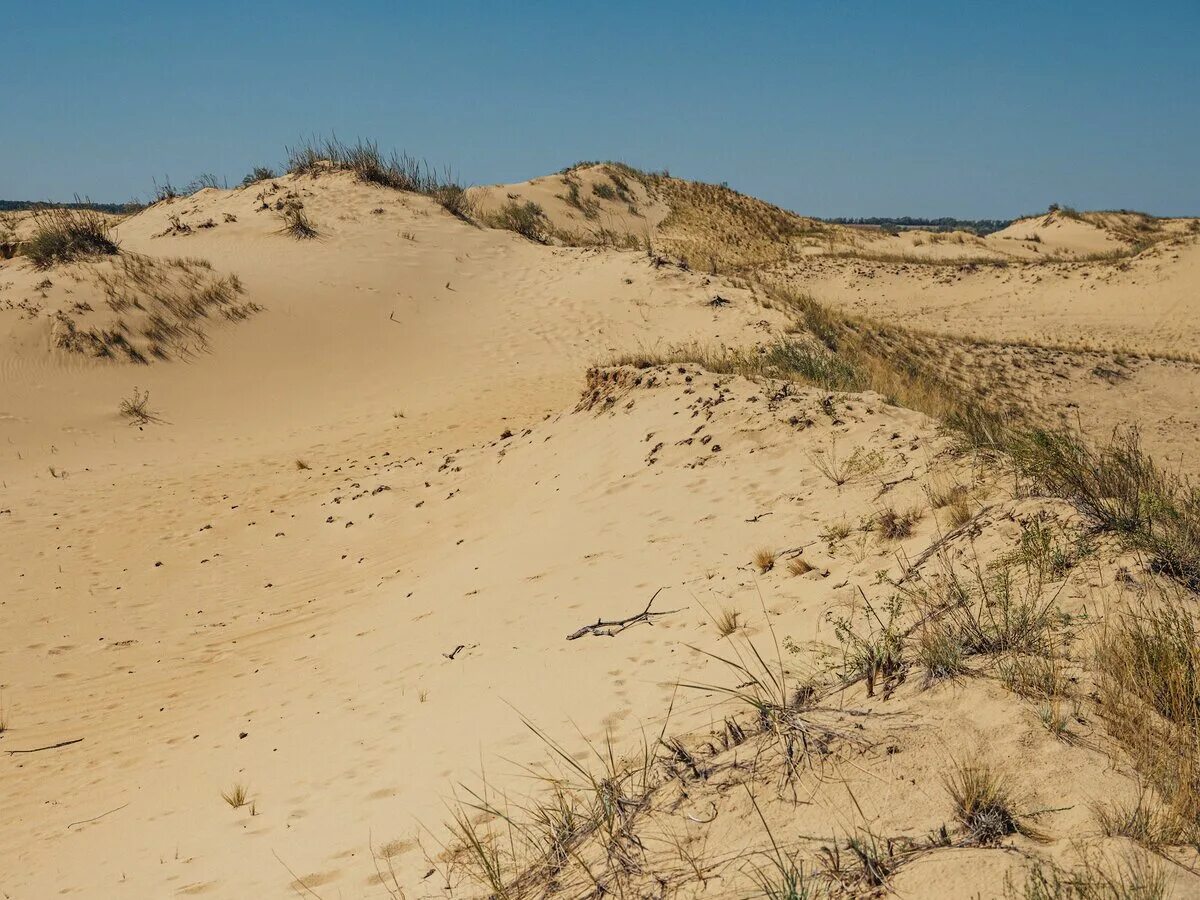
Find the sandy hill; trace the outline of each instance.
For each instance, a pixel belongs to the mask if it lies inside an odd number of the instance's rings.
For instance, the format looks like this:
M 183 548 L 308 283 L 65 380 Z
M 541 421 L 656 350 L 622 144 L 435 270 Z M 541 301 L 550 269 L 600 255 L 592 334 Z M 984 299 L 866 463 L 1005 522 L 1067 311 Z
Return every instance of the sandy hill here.
M 1186 896 L 1199 890 L 1193 824 L 1200 805 L 1186 677 L 1196 559 L 1197 500 L 1126 443 L 1100 456 L 1068 437 L 1046 444 L 1021 421 L 952 422 L 974 400 L 1008 410 L 1038 395 L 1037 422 L 1071 410 L 1116 425 L 1135 405 L 1180 404 L 1190 362 L 992 341 L 868 320 L 834 286 L 893 304 L 901 286 L 928 290 L 953 267 L 883 263 L 838 250 L 794 253 L 823 226 L 722 189 L 595 165 L 504 189 L 478 189 L 468 218 L 442 184 L 401 191 L 316 162 L 293 174 L 162 201 L 116 224 L 114 253 L 0 261 L 0 616 L 0 748 L 6 792 L 0 889 L 6 897 L 279 897 L 806 896 Z M 1184 230 L 1111 271 L 1144 279 L 1147 305 L 1176 303 L 1176 323 L 1195 311 L 1171 292 L 1187 282 L 1193 244 Z M 1194 442 L 1184 411 L 1155 437 L 1167 448 Z M 647 228 L 651 246 L 586 236 Z M 1068 892 L 1109 883 L 1127 894 Z M 1109 328 L 1136 317 L 1113 306 Z

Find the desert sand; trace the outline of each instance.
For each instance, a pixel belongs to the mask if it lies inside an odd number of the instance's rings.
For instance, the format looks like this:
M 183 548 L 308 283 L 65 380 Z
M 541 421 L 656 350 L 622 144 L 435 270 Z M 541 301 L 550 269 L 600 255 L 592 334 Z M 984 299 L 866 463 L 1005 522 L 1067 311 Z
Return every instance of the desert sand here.
M 1095 435 L 1136 422 L 1155 457 L 1184 472 L 1197 470 L 1200 247 L 1193 222 L 1153 220 L 1154 242 L 1135 251 L 1127 220 L 1045 214 L 986 237 L 872 233 L 822 224 L 710 186 L 638 180 L 620 167 L 593 165 L 519 184 L 472 189 L 473 222 L 453 216 L 427 195 L 366 183 L 346 171 L 289 174 L 231 190 L 204 189 L 114 221 L 120 252 L 39 268 L 21 254 L 0 264 L 0 753 L 6 814 L 0 824 L 0 897 L 495 897 L 453 821 L 459 815 L 504 868 L 505 895 L 749 896 L 784 848 L 825 892 L 931 897 L 1019 895 L 1028 872 L 1120 864 L 1160 879 L 1179 897 L 1200 893 L 1194 849 L 1169 840 L 1151 850 L 1097 825 L 1098 804 L 1163 803 L 1096 709 L 1092 648 L 1106 621 L 1168 579 L 1069 501 L 1017 486 L 1001 461 L 960 450 L 936 420 L 875 391 L 847 392 L 668 360 L 674 347 L 761 348 L 797 332 L 796 318 L 771 288 L 807 293 L 835 310 L 910 328 L 949 366 L 1052 422 L 1083 422 Z M 1054 606 L 1036 647 L 970 657 L 960 671 L 929 674 L 919 661 L 862 667 L 860 638 L 903 625 L 910 657 L 924 632 L 918 612 L 954 572 L 1006 571 L 1017 566 L 1023 591 Z M 576 789 L 579 766 L 602 772 L 608 749 L 647 768 L 614 780 L 619 834 L 565 829 L 563 856 L 550 867 L 527 835 L 478 807 L 519 811 Z M 946 780 L 977 757 L 1011 778 L 1014 826 L 982 837 L 958 818 Z M 725 692 L 755 693 L 746 671 L 783 684 L 786 727 Z M 1044 696 L 1002 666 L 1031 658 L 1052 661 L 1054 689 Z M 509 203 L 540 208 L 536 240 L 493 225 Z M 280 211 L 298 200 L 317 232 L 310 240 L 285 232 Z M 886 871 L 875 880 L 847 841 L 877 838 Z M 609 636 L 576 631 L 648 610 L 656 615 Z

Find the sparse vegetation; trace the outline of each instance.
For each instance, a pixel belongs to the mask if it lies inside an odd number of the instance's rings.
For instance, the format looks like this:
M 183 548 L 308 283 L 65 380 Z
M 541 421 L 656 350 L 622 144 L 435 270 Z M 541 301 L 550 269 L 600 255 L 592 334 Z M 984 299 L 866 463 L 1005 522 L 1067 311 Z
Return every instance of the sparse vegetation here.
M 226 791 L 222 791 L 221 796 L 224 801 L 232 808 L 237 809 L 247 805 L 248 801 L 247 786 L 241 783 L 236 783 L 233 787 Z
M 777 557 L 777 552 L 771 548 L 761 548 L 754 553 L 753 562 L 760 572 L 764 574 L 768 572 L 774 567 Z
M 836 441 L 826 449 L 810 453 L 810 458 L 817 470 L 836 485 L 840 487 L 851 481 L 868 476 L 880 470 L 884 464 L 884 458 L 880 450 L 856 447 L 848 457 L 842 458 L 838 456 Z
M 815 568 L 801 556 L 797 556 L 790 560 L 787 567 L 790 574 L 794 576 L 803 576 Z
M 286 168 L 289 173 L 316 176 L 329 171 L 349 171 L 359 180 L 395 190 L 418 193 L 431 197 L 451 213 L 461 218 L 470 218 L 471 208 L 465 191 L 455 180 L 449 169 L 439 173 L 422 160 L 394 151 L 385 155 L 374 141 L 360 140 L 353 144 L 346 144 L 333 136 L 324 139 L 315 137 L 287 149 L 288 158 Z
M 508 201 L 489 221 L 493 227 L 501 228 L 512 231 L 530 240 L 540 243 L 548 241 L 549 225 L 541 206 L 531 201 L 524 202 Z
M 129 420 L 129 424 L 139 426 L 162 422 L 160 416 L 149 408 L 150 395 L 148 390 L 144 392 L 135 387 L 132 396 L 121 401 L 119 407 L 120 414 Z
M 1033 866 L 1020 890 L 1010 884 L 1006 895 L 1024 900 L 1168 900 L 1172 895 L 1166 873 L 1160 866 L 1139 855 L 1108 856 L 1092 851 L 1087 851 L 1082 866 L 1070 872 L 1049 864 L 1038 863 Z
M 852 614 L 833 618 L 835 634 L 842 647 L 843 669 L 846 678 L 865 680 L 867 697 L 874 697 L 877 684 L 882 681 L 888 684 L 901 673 L 905 665 L 903 654 L 904 635 L 901 621 L 903 601 L 901 597 L 893 596 L 881 611 L 864 595 L 861 625 Z
M 740 625 L 740 615 L 736 610 L 726 609 L 722 609 L 713 620 L 718 632 L 721 637 L 726 637 L 736 632 Z
M 283 223 L 281 231 L 299 239 L 311 239 L 318 236 L 318 231 L 315 224 L 304 211 L 303 204 L 298 200 L 293 199 L 284 204 L 279 213 Z
M 54 265 L 94 256 L 113 255 L 119 253 L 119 246 L 111 235 L 111 224 L 105 214 L 89 209 L 43 208 L 34 213 L 34 231 L 31 237 L 23 246 L 23 253 L 38 269 L 47 269 Z
M 1112 620 L 1098 643 L 1096 665 L 1099 676 L 1099 707 L 1110 732 L 1129 755 L 1136 766 L 1166 801 L 1166 815 L 1193 834 L 1200 820 L 1200 646 L 1188 596 L 1178 589 L 1167 591 Z
M 236 275 L 218 276 L 206 260 L 189 258 L 157 259 L 132 253 L 122 253 L 112 265 L 93 264 L 88 274 L 103 293 L 110 318 L 105 322 L 86 324 L 90 307 L 77 306 L 71 311 L 60 311 L 56 316 L 53 338 L 56 346 L 65 351 L 140 363 L 169 358 L 170 354 L 188 355 L 207 346 L 206 327 L 215 312 L 228 321 L 243 320 L 261 309 L 257 304 L 239 299 L 245 290 Z
M 954 763 L 944 782 L 954 804 L 955 813 L 970 839 L 978 844 L 993 844 L 1014 833 L 1028 833 L 1028 829 L 1023 827 L 1014 809 L 1009 779 L 987 763 L 977 760 L 969 763 Z
M 272 168 L 264 166 L 256 166 L 242 179 L 242 186 L 249 186 L 259 182 L 271 180 L 277 177 L 276 173 Z
M 923 512 L 920 507 L 911 507 L 902 511 L 898 511 L 890 507 L 886 507 L 876 516 L 875 527 L 881 537 L 887 540 L 900 540 L 911 535 L 914 525 L 921 520 Z
M 962 641 L 949 625 L 936 621 L 922 623 L 915 632 L 915 657 L 924 672 L 926 686 L 939 680 L 955 677 L 968 671 Z

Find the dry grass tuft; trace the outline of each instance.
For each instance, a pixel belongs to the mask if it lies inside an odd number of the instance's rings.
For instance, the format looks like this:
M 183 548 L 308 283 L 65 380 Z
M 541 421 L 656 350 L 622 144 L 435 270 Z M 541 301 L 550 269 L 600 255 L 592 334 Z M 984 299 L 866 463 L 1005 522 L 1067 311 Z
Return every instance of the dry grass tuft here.
M 787 568 L 789 573 L 794 576 L 802 576 L 816 569 L 802 557 L 798 556 L 789 561 Z
M 942 679 L 955 677 L 968 671 L 965 661 L 965 654 L 962 640 L 944 623 L 936 621 L 926 621 L 915 631 L 914 648 L 916 660 L 924 672 L 926 686 Z
M 237 783 L 230 789 L 221 793 L 222 799 L 233 808 L 237 809 L 246 805 L 248 801 L 248 790 L 247 786 L 241 783 Z
M 773 569 L 778 555 L 774 549 L 768 548 L 761 548 L 753 554 L 753 563 L 759 569 L 761 573 L 765 574 Z
M 714 619 L 714 623 L 721 637 L 726 637 L 736 632 L 741 625 L 740 620 L 740 615 L 736 610 L 722 609 Z
M 875 527 L 882 538 L 889 540 L 899 540 L 910 536 L 914 526 L 922 518 L 923 510 L 919 507 L 912 507 L 903 511 L 898 511 L 889 507 L 879 513 L 875 520 Z
M 1009 780 L 986 763 L 977 761 L 972 763 L 956 763 L 944 779 L 944 784 L 954 803 L 956 815 L 972 841 L 981 844 L 993 844 L 1014 833 L 1028 833 L 1014 811 Z
M 281 231 L 299 239 L 311 239 L 318 236 L 318 231 L 315 224 L 304 211 L 302 202 L 295 200 L 290 200 L 278 211 L 283 223 Z

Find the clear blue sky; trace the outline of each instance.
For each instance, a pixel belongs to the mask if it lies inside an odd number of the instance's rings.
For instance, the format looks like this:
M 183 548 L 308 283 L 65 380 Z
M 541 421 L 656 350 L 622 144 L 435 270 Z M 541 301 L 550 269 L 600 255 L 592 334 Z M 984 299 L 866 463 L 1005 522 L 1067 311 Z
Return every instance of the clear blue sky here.
M 801 212 L 819 215 L 946 215 L 999 218 L 1039 210 L 1054 201 L 1082 208 L 1130 207 L 1161 214 L 1200 213 L 1200 0 L 985 2 L 706 2 L 375 2 L 97 2 L 0 0 L 0 199 L 68 199 L 74 192 L 108 202 L 148 195 L 154 175 L 182 183 L 205 171 L 236 181 L 255 163 L 278 164 L 285 144 L 313 132 L 366 137 L 452 167 L 468 183 L 524 180 L 581 159 L 612 158 L 731 186 Z

